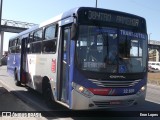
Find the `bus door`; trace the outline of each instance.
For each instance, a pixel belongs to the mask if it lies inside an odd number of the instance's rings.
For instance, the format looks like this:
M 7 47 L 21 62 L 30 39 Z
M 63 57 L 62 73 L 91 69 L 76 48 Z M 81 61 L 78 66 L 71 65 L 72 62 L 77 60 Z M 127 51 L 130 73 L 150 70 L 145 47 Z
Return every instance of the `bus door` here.
M 70 27 L 64 27 L 62 30 L 63 35 L 62 44 L 62 59 L 61 63 L 62 61 L 62 64 L 61 77 L 62 75 L 61 80 L 61 101 L 67 103 L 68 103 L 69 89 L 69 59 L 70 53 L 69 55 L 70 51 L 69 47 L 70 45 Z
M 26 67 L 26 55 L 27 49 L 26 48 L 27 42 L 27 38 L 23 38 L 22 41 L 22 42 L 21 46 L 22 44 L 21 49 L 22 47 L 21 52 L 21 58 L 22 56 L 21 61 L 21 82 L 25 84 L 26 82 L 26 71 L 25 73 Z

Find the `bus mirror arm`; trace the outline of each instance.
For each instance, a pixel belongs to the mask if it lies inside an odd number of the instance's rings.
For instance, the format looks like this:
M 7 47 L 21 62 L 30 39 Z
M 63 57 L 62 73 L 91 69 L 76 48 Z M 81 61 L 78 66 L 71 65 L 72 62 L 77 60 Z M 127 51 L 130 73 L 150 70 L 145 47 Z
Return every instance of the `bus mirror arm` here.
M 78 25 L 75 23 L 73 23 L 71 29 L 71 40 L 77 40 L 78 38 Z

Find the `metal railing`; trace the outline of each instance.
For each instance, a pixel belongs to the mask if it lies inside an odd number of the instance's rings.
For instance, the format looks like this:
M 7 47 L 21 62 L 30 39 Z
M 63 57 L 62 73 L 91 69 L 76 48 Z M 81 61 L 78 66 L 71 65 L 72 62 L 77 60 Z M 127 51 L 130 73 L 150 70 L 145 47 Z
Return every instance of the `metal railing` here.
M 1 19 L 1 25 L 8 26 L 16 27 L 23 28 L 29 28 L 36 25 L 38 24 L 24 22 L 16 21 L 11 20 Z

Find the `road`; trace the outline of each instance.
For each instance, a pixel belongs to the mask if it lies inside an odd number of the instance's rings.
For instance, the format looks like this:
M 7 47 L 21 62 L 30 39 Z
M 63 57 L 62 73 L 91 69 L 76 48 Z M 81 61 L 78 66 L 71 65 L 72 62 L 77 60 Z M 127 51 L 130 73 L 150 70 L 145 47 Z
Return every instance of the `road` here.
M 6 71 L 6 67 L 5 66 L 1 66 L 0 69 L 0 83 L 11 93 L 15 95 L 24 102 L 28 105 L 28 111 L 41 111 L 43 116 L 43 114 L 46 115 L 46 113 L 51 117 L 51 116 L 57 119 L 64 118 L 64 117 L 67 119 L 87 119 L 85 120 L 92 119 L 101 119 L 99 118 L 106 120 L 106 116 L 109 120 L 108 116 L 109 117 L 114 115 L 119 116 L 127 116 L 129 117 L 123 117 L 123 120 L 127 119 L 131 120 L 134 119 L 143 120 L 144 118 L 144 117 L 137 118 L 136 116 L 140 115 L 138 114 L 145 115 L 145 113 L 150 114 L 158 114 L 158 117 L 149 117 L 145 118 L 146 120 L 154 119 L 160 120 L 160 87 L 155 85 L 149 84 L 148 83 L 146 100 L 143 104 L 139 105 L 135 105 L 130 107 L 124 108 L 117 108 L 104 110 L 90 111 L 72 111 L 72 112 L 64 107 L 59 105 L 55 107 L 56 106 L 53 106 L 50 108 L 47 107 L 44 102 L 42 95 L 36 92 L 25 87 L 19 87 L 15 86 L 15 84 L 13 78 L 8 75 Z M 42 112 L 44 111 L 51 111 L 53 112 Z M 131 118 L 127 115 L 131 114 Z M 113 119 L 114 120 L 114 118 L 109 118 L 112 120 Z

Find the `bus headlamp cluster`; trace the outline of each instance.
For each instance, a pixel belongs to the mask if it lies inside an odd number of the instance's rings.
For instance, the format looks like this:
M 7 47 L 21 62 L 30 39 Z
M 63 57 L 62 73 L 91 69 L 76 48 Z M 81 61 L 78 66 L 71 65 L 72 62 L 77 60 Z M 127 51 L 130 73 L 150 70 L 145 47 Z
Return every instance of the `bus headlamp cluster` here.
M 146 90 L 146 87 L 144 86 L 142 87 L 141 88 L 137 93 L 137 95 L 138 95 Z
M 141 91 L 146 91 L 144 90 L 146 89 L 144 85 L 141 89 Z
M 90 98 L 91 97 L 94 95 L 93 93 L 84 87 L 73 82 L 72 83 L 72 87 L 78 92 L 84 95 L 85 96 Z

